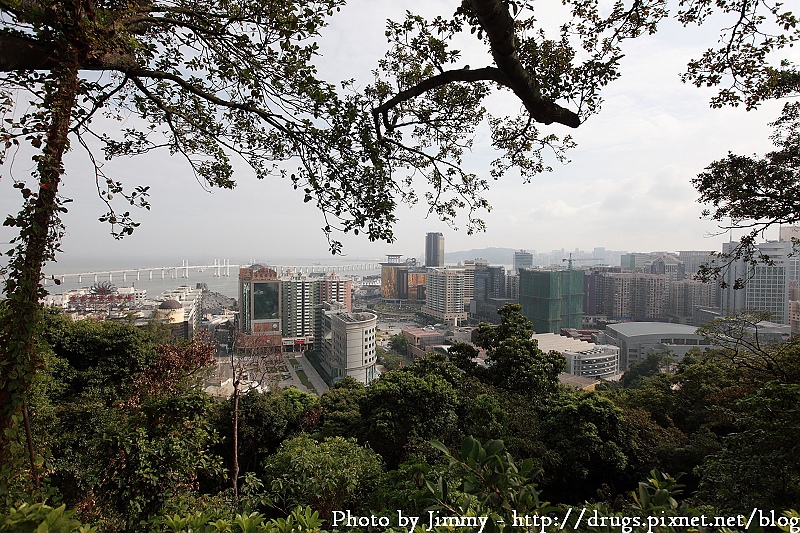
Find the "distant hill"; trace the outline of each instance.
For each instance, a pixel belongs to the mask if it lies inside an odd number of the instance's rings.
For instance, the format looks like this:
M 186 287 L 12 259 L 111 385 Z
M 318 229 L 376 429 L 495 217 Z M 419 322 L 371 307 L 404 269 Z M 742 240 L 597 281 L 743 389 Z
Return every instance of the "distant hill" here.
M 506 248 L 490 247 L 481 249 L 474 249 L 466 251 L 445 252 L 445 264 L 456 264 L 468 260 L 479 258 L 487 260 L 491 265 L 511 265 L 513 261 L 514 252 L 518 250 L 511 248 Z

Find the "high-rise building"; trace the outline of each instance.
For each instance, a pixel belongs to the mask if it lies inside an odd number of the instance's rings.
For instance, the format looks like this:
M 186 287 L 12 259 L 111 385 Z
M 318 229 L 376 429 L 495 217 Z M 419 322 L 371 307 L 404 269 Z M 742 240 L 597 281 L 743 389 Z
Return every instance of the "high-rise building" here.
M 790 287 L 795 288 L 800 288 L 800 228 L 794 225 L 780 228 L 780 241 L 791 243 L 793 254 L 788 258 L 789 264 L 789 268 L 788 272 Z M 789 299 L 793 301 L 798 301 L 793 298 Z M 795 239 L 794 243 L 791 239 Z
M 329 302 L 335 302 L 343 304 L 347 312 L 352 311 L 352 281 L 341 277 L 335 273 L 330 273 L 319 279 L 316 303 Z
M 315 345 L 320 356 L 320 362 L 330 385 L 350 376 L 365 384 L 369 384 L 379 377 L 376 365 L 376 345 L 377 315 L 367 312 L 352 313 L 347 311 L 342 304 L 326 302 L 317 306 L 317 336 Z
M 301 350 L 314 342 L 316 327 L 315 323 L 316 319 L 315 307 L 321 303 L 326 302 L 341 304 L 347 313 L 351 311 L 351 301 L 352 281 L 341 278 L 335 272 L 324 276 L 318 275 L 290 274 L 280 278 L 281 288 L 281 330 L 283 337 L 284 351 L 296 351 Z
M 779 230 L 779 240 L 782 241 L 791 242 L 792 238 L 796 239 L 800 241 L 800 227 L 793 225 L 787 226 L 781 226 Z
M 514 252 L 513 260 L 513 273 L 518 274 L 521 268 L 533 268 L 533 254 L 524 250 Z
M 677 258 L 674 254 L 669 254 L 663 253 L 650 264 L 650 273 L 655 274 L 663 275 L 665 280 L 664 297 L 663 307 L 666 311 L 669 307 L 670 289 L 671 283 L 685 279 L 685 264 Z
M 620 265 L 623 270 L 634 272 L 650 273 L 651 264 L 665 253 L 663 252 L 650 252 L 648 253 L 635 252 L 631 253 L 622 254 L 620 258 Z
M 489 263 L 487 260 L 480 258 L 464 261 L 463 272 L 464 270 L 465 281 L 464 300 L 465 307 L 468 307 L 470 302 L 474 296 L 475 280 L 476 272 L 489 268 Z
M 605 273 L 603 307 L 606 316 L 610 318 L 640 321 L 647 321 L 656 320 L 664 317 L 664 303 L 665 279 L 664 275 L 654 274 L 624 273 Z
M 668 311 L 668 316 L 672 322 L 690 325 L 700 326 L 703 324 L 694 324 L 694 311 L 695 307 L 713 307 L 715 304 L 715 285 L 691 279 L 686 279 L 681 281 L 673 282 L 670 286 L 670 297 Z
M 605 294 L 606 273 L 620 273 L 621 267 L 599 266 L 594 266 L 585 271 L 584 282 L 584 315 L 589 316 L 601 316 L 606 315 L 604 298 Z
M 519 300 L 522 307 L 522 313 L 532 321 L 536 333 L 560 333 L 561 328 L 582 328 L 584 270 L 522 270 L 519 275 Z
M 426 298 L 426 281 L 427 269 L 418 267 L 416 268 L 410 268 L 407 274 L 408 300 L 414 302 L 423 302 Z
M 723 272 L 724 280 L 727 287 L 721 290 L 721 306 L 723 314 L 727 316 L 740 312 L 753 311 L 762 311 L 772 313 L 770 320 L 780 324 L 789 324 L 789 299 L 791 255 L 793 248 L 791 241 L 771 241 L 757 245 L 758 253 L 769 258 L 769 262 L 759 262 L 753 266 L 742 260 L 731 262 Z M 723 254 L 733 254 L 740 243 L 723 243 Z M 744 288 L 734 289 L 738 279 L 744 284 Z
M 429 270 L 426 276 L 426 305 L 422 307 L 421 312 L 431 317 L 457 326 L 459 321 L 467 318 L 464 304 L 465 284 L 465 275 L 463 269 L 447 268 Z
M 297 347 L 303 347 L 312 342 L 315 334 L 314 324 L 315 316 L 315 307 L 318 303 L 319 279 L 297 274 L 280 278 L 281 298 L 281 332 L 284 339 L 283 343 L 287 351 L 292 351 Z
M 384 300 L 404 300 L 408 298 L 408 265 L 404 262 L 400 261 L 400 255 L 389 255 L 386 262 L 381 263 L 381 295 Z
M 435 268 L 444 266 L 444 238 L 442 233 L 436 233 L 432 232 L 426 234 L 425 249 L 425 266 Z
M 500 317 L 497 312 L 504 305 L 513 301 L 507 297 L 506 275 L 504 266 L 492 266 L 486 265 L 475 269 L 474 275 L 474 285 L 473 296 L 469 306 L 469 313 L 472 318 L 491 323 L 500 323 Z
M 686 277 L 691 278 L 697 273 L 702 265 L 706 265 L 712 263 L 714 259 L 713 251 L 678 251 L 678 259 L 684 263 L 684 269 Z
M 506 297 L 510 299 L 518 301 L 519 299 L 519 275 L 516 273 L 511 273 L 506 275 Z
M 506 284 L 505 267 L 501 266 L 487 266 L 477 269 L 476 268 L 473 283 L 473 300 L 484 301 L 497 298 L 506 298 Z
M 239 330 L 245 333 L 280 333 L 281 323 L 281 313 L 280 282 L 276 269 L 254 264 L 253 266 L 239 269 Z

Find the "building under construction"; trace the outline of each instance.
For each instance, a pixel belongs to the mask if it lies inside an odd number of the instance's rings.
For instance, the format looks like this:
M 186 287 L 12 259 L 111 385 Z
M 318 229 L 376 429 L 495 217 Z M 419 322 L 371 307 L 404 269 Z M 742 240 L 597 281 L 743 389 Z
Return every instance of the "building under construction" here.
M 519 300 L 522 307 L 522 313 L 532 321 L 536 333 L 559 333 L 562 328 L 581 328 L 583 315 L 583 294 L 584 270 L 539 270 L 523 269 L 519 276 Z

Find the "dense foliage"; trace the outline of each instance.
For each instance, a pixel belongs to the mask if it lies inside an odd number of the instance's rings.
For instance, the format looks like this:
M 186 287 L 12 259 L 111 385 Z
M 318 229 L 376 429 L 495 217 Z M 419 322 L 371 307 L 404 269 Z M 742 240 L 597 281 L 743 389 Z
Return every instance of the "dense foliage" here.
M 33 531 L 44 521 L 57 531 L 191 531 L 329 531 L 336 511 L 389 517 L 399 509 L 408 515 L 427 516 L 426 511 L 488 518 L 484 531 L 498 531 L 517 514 L 563 517 L 568 505 L 585 506 L 607 516 L 631 517 L 651 515 L 736 514 L 753 507 L 781 510 L 795 508 L 800 500 L 800 392 L 796 374 L 766 374 L 756 363 L 761 355 L 738 351 L 734 358 L 726 348 L 691 353 L 678 363 L 674 373 L 657 372 L 657 357 L 650 370 L 631 369 L 627 387 L 588 392 L 549 384 L 544 395 L 509 389 L 490 372 L 464 371 L 438 353 L 387 373 L 369 387 L 347 378 L 318 398 L 296 390 L 245 394 L 240 398 L 239 455 L 241 489 L 235 498 L 226 479 L 231 461 L 231 400 L 216 403 L 198 392 L 197 360 L 203 342 L 156 346 L 150 333 L 126 325 L 85 321 L 76 323 L 50 312 L 44 331 L 47 367 L 39 374 L 29 400 L 37 462 L 42 479 L 41 493 L 32 488 L 26 461 L 15 462 L 17 475 L 0 513 L 0 531 Z M 524 323 L 511 306 L 504 311 L 504 324 L 482 335 L 498 345 L 528 333 Z M 521 355 L 508 360 L 508 372 L 524 371 L 536 353 L 523 343 L 511 343 Z M 783 366 L 797 367 L 800 357 L 796 342 L 773 348 Z M 24 436 L 17 432 L 11 439 L 24 452 Z M 674 477 L 659 472 L 685 473 L 680 486 Z M 169 387 L 153 383 L 155 370 Z

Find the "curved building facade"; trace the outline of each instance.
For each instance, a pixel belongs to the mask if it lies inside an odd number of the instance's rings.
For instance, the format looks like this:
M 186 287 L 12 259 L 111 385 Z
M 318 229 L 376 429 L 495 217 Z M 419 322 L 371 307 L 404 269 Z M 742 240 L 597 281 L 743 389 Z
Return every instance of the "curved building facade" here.
M 376 349 L 377 315 L 367 312 L 349 313 L 340 305 L 325 303 L 320 307 L 318 340 L 316 342 L 320 355 L 320 361 L 332 384 L 349 375 L 362 383 L 368 384 L 379 377 L 376 365 Z

